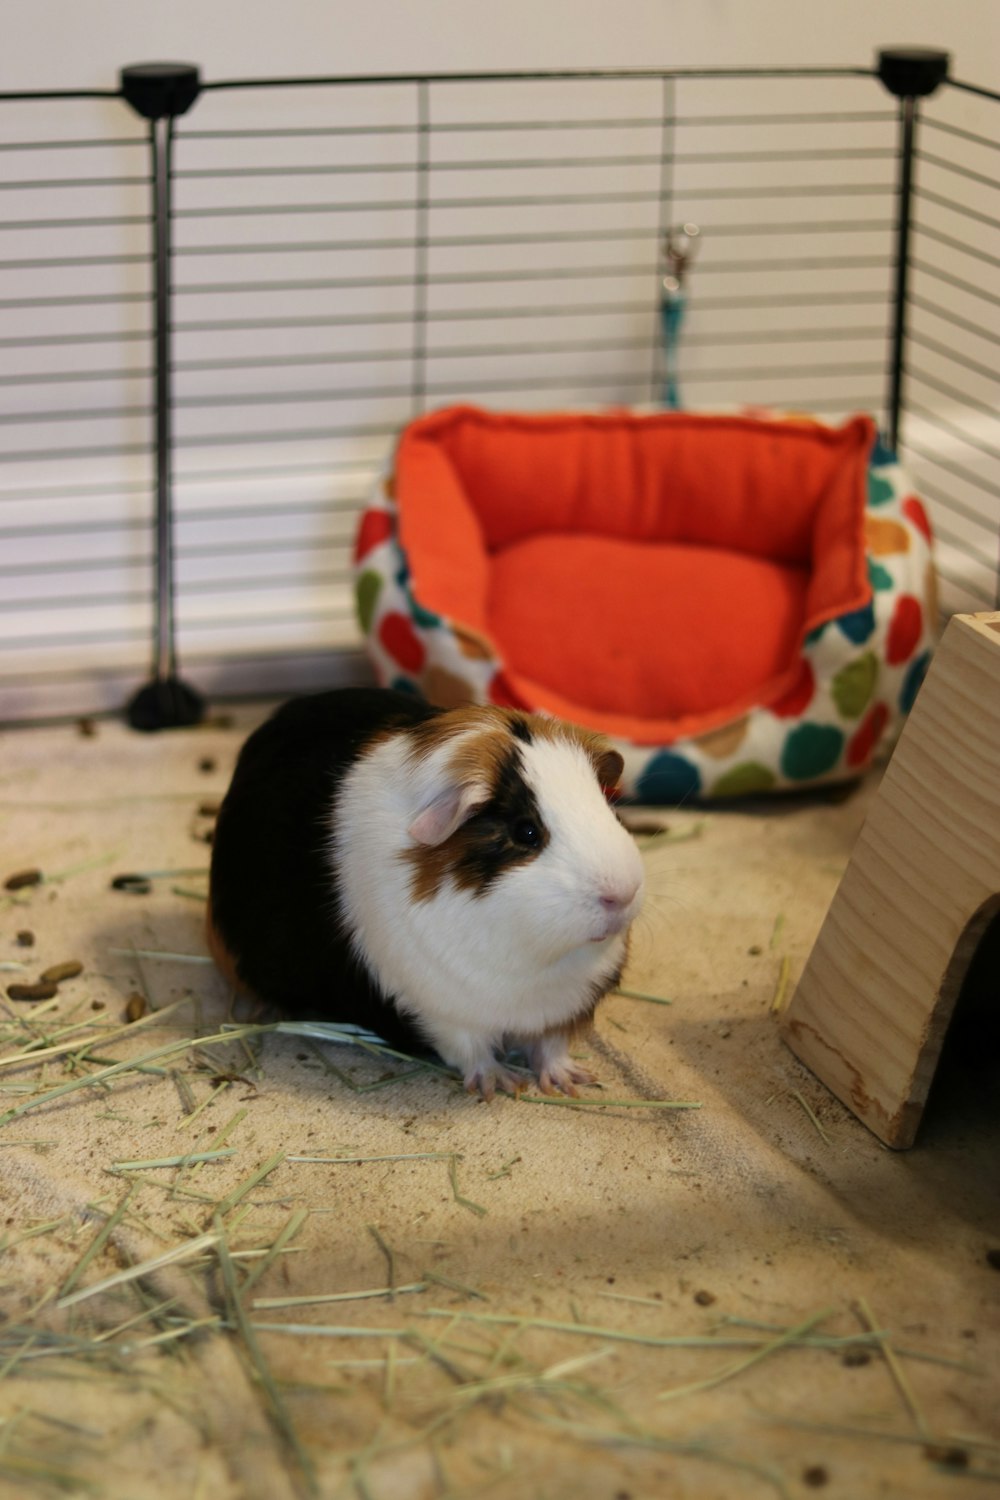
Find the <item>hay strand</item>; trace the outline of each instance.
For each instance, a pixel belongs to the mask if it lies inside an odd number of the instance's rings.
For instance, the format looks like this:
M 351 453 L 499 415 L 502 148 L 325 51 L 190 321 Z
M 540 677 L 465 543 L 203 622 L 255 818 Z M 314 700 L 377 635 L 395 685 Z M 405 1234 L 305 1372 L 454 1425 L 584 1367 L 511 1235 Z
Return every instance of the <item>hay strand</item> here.
M 388 1298 L 407 1293 L 420 1293 L 427 1290 L 427 1282 L 420 1281 L 396 1286 L 347 1292 L 302 1295 L 280 1298 L 255 1298 L 252 1304 L 254 1311 L 273 1310 L 285 1308 L 383 1298 Z
M 878 1340 L 880 1351 L 887 1365 L 893 1380 L 913 1420 L 917 1432 L 924 1441 L 930 1437 L 930 1430 L 905 1372 L 887 1335 L 880 1335 Z M 877 1325 L 867 1302 L 864 1298 L 859 1298 L 856 1305 L 859 1314 L 868 1331 L 874 1335 L 877 1331 Z
M 304 1478 L 310 1494 L 318 1494 L 317 1477 L 311 1457 L 298 1436 L 259 1344 L 254 1327 L 248 1320 L 238 1291 L 235 1272 L 221 1218 L 216 1215 L 214 1239 L 216 1243 L 220 1270 L 230 1319 L 239 1334 L 258 1380 L 267 1397 L 273 1422 L 293 1455 Z
M 192 1258 L 218 1243 L 218 1233 L 208 1232 L 147 1260 L 120 1271 L 89 1287 L 68 1295 L 61 1295 L 55 1305 L 61 1310 L 129 1282 L 144 1278 L 166 1267 Z
M 104 1031 L 102 1035 L 92 1038 L 89 1043 L 81 1043 L 80 1038 L 42 1048 L 38 1047 L 37 1042 L 45 1039 L 37 1039 L 16 1052 L 0 1057 L 0 1068 L 31 1064 L 51 1059 L 69 1053 L 75 1053 L 80 1058 L 85 1058 L 90 1048 L 100 1042 L 103 1046 L 125 1034 L 134 1034 L 140 1029 L 162 1019 L 183 1005 L 191 1002 L 192 996 L 184 997 L 146 1015 L 138 1020 Z M 65 1029 L 75 1031 L 90 1026 L 100 1026 L 100 1022 L 92 1018 Z M 31 1019 L 38 1019 L 39 1012 L 36 1008 Z
M 826 1145 L 833 1144 L 830 1137 L 807 1101 L 799 1090 L 793 1089 L 791 1095 L 800 1105 L 819 1135 Z
M 230 1157 L 235 1154 L 235 1148 L 224 1148 L 202 1152 L 195 1152 L 163 1158 L 138 1161 L 121 1161 L 112 1163 L 108 1170 L 117 1173 L 178 1167 L 183 1168 L 191 1164 L 208 1162 Z
M 489 1301 L 488 1295 L 474 1288 L 457 1281 L 440 1273 L 423 1270 L 420 1277 L 424 1282 L 434 1284 L 459 1293 L 467 1297 L 484 1301 Z
M 536 1104 L 584 1110 L 605 1108 L 644 1109 L 661 1110 L 696 1110 L 702 1108 L 701 1101 L 623 1099 L 585 1098 L 563 1098 L 546 1095 L 530 1095 L 522 1093 L 514 1101 L 523 1104 Z
M 799 1342 L 816 1327 L 836 1312 L 836 1307 L 829 1307 L 809 1317 L 793 1327 L 788 1329 L 753 1352 L 728 1364 L 713 1375 L 702 1380 L 659 1392 L 659 1400 L 668 1400 L 709 1390 L 743 1372 L 782 1349 Z
M 211 1044 L 237 1040 L 244 1035 L 256 1035 L 262 1030 L 274 1029 L 267 1027 L 250 1026 L 230 1029 L 206 1038 L 191 1037 L 164 1044 L 135 1059 L 128 1059 L 105 1066 L 94 1073 L 67 1082 L 21 1103 L 0 1115 L 0 1126 L 32 1109 L 36 1109 L 81 1089 L 95 1087 L 127 1071 L 135 1071 L 162 1058 L 173 1056 Z M 132 1031 L 150 1017 L 146 1017 L 132 1025 Z M 155 1011 L 157 1018 L 163 1013 Z
M 422 1152 L 364 1156 L 360 1155 L 328 1156 L 289 1156 L 285 1158 L 291 1163 L 332 1164 L 354 1164 L 433 1160 L 454 1160 L 454 1152 Z
M 69 1295 L 90 1263 L 99 1254 L 122 1219 L 131 1201 L 135 1190 L 133 1185 L 126 1192 L 112 1213 L 107 1219 L 84 1254 L 65 1279 L 58 1292 L 61 1299 Z
M 489 1211 L 486 1207 L 471 1200 L 463 1195 L 459 1189 L 457 1177 L 457 1164 L 460 1159 L 459 1155 L 452 1155 L 449 1167 L 449 1178 L 455 1203 L 480 1217 L 486 1217 Z
M 387 1267 L 387 1276 L 390 1300 L 392 1300 L 396 1285 L 396 1260 L 395 1253 L 383 1237 L 376 1225 L 369 1223 L 366 1227 L 373 1240 L 385 1258 Z
M 276 1323 L 254 1321 L 252 1325 L 255 1331 L 273 1333 L 296 1337 L 404 1339 L 413 1331 L 403 1327 L 388 1328 L 347 1325 Z
M 243 1297 L 247 1296 L 250 1290 L 265 1273 L 298 1233 L 309 1216 L 309 1210 L 299 1209 L 293 1213 L 269 1248 L 263 1253 L 263 1257 L 259 1262 L 247 1275 L 243 1284 Z
M 629 988 L 619 986 L 611 993 L 618 996 L 664 1006 L 673 1005 L 673 999 Z
M 778 977 L 770 1005 L 770 1013 L 779 1014 L 784 1008 L 788 992 L 790 973 L 790 958 L 786 953 L 781 960 Z

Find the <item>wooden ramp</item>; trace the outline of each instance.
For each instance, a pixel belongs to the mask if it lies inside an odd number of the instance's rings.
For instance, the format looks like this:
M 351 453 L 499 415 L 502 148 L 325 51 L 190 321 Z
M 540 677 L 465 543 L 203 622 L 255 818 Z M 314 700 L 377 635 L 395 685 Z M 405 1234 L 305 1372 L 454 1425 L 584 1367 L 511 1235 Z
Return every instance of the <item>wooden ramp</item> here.
M 912 1145 L 963 978 L 984 932 L 1000 911 L 1000 615 L 953 616 L 901 736 L 783 1022 L 783 1035 L 796 1054 L 890 1147 Z

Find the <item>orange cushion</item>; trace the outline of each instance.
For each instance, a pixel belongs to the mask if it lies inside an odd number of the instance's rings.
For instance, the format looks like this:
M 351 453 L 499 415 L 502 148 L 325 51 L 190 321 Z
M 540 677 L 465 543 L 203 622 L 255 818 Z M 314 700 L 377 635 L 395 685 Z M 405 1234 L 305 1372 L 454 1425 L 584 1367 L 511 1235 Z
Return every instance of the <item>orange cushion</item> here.
M 521 675 L 600 714 L 633 715 L 641 708 L 644 718 L 674 720 L 728 709 L 749 690 L 759 690 L 786 667 L 797 644 L 808 578 L 806 570 L 718 549 L 594 537 L 543 535 L 514 544 L 495 555 L 488 609 L 490 634 L 502 647 L 507 679 Z M 753 630 L 743 628 L 747 617 L 758 622 Z
M 678 414 L 502 415 L 461 407 L 436 413 L 407 427 L 399 445 L 395 476 L 401 543 L 409 561 L 414 594 L 423 606 L 485 637 L 494 647 L 513 697 L 640 743 L 658 743 L 703 729 L 789 690 L 799 669 L 799 647 L 809 631 L 869 599 L 863 523 L 873 423 L 861 416 L 834 430 L 809 421 Z

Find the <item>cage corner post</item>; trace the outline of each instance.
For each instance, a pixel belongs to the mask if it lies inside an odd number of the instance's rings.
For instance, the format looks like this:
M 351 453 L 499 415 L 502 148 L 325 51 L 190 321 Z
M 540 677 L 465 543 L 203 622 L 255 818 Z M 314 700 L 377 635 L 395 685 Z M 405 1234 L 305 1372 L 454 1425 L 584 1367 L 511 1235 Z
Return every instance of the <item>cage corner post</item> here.
M 132 728 L 148 731 L 189 726 L 202 721 L 205 704 L 200 694 L 179 676 L 176 644 L 172 472 L 173 446 L 172 417 L 172 370 L 171 161 L 175 119 L 188 110 L 197 98 L 201 87 L 198 67 L 189 64 L 157 63 L 126 66 L 120 76 L 121 95 L 134 111 L 149 122 L 153 208 L 156 502 L 155 507 L 155 599 L 153 677 L 131 697 L 125 713 Z
M 950 57 L 946 51 L 924 47 L 904 48 L 882 48 L 877 55 L 875 73 L 881 84 L 899 101 L 899 144 L 890 344 L 889 386 L 886 398 L 886 442 L 893 453 L 898 453 L 906 360 L 908 289 L 913 192 L 913 179 L 919 99 L 930 96 L 948 77 Z

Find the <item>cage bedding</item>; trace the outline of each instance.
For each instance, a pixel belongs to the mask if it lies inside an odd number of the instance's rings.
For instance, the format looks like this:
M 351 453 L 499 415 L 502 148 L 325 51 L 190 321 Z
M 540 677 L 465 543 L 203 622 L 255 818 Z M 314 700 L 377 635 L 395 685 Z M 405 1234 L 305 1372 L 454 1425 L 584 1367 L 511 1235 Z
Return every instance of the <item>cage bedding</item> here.
M 379 679 L 419 690 L 435 702 L 498 701 L 555 714 L 609 734 L 626 754 L 626 792 L 651 801 L 762 790 L 858 774 L 906 711 L 926 665 L 933 622 L 930 534 L 923 508 L 868 417 L 859 415 L 834 428 L 811 417 L 757 412 L 503 414 L 460 405 L 433 413 L 408 425 L 359 529 L 356 552 L 359 615 Z

